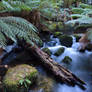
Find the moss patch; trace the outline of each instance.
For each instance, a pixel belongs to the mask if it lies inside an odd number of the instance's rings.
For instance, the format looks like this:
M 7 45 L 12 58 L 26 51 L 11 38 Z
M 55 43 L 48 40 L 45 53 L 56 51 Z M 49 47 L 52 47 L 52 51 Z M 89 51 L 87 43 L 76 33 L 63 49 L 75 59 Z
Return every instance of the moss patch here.
M 57 37 L 63 34 L 62 32 L 56 32 L 53 34 L 55 38 L 56 37 Z

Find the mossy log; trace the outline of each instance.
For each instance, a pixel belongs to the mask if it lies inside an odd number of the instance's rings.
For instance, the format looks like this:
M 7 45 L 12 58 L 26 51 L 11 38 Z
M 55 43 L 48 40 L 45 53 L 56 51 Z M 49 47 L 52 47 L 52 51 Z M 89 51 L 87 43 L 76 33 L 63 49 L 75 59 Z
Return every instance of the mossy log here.
M 71 86 L 73 86 L 78 85 L 80 88 L 85 89 L 84 85 L 85 83 L 77 77 L 71 72 L 67 69 L 62 66 L 49 57 L 49 55 L 41 50 L 41 49 L 36 46 L 33 47 L 33 46 L 29 47 L 28 46 L 27 50 L 32 53 L 33 53 L 34 56 L 41 61 L 42 65 L 48 70 L 51 71 L 52 74 L 62 83 L 62 82 Z
M 30 46 L 28 43 L 28 45 L 24 43 L 25 44 L 19 44 L 21 45 L 25 45 L 21 47 L 24 48 L 26 50 L 28 50 L 26 51 L 30 53 L 31 56 L 31 53 L 34 57 L 32 57 L 32 58 L 36 57 L 35 58 L 40 61 L 42 65 L 47 69 L 45 70 L 48 70 L 54 75 L 57 80 L 59 80 L 59 82 L 69 84 L 67 85 L 73 86 L 78 85 L 80 88 L 85 89 L 84 85 L 85 83 L 77 77 L 71 72 L 70 71 L 59 64 L 52 59 L 50 57 L 47 53 L 44 52 L 39 48 L 35 45 L 36 46 Z

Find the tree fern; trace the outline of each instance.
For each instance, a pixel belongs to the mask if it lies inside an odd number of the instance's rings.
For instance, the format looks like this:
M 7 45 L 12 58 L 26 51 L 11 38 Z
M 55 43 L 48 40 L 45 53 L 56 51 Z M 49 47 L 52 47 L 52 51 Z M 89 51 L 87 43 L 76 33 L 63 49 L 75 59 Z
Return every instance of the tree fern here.
M 38 35 L 37 34 L 37 30 L 34 26 L 24 19 L 23 18 L 15 17 L 1 17 L 0 20 L 0 46 L 4 47 L 4 46 L 8 45 L 6 44 L 7 40 L 6 37 L 9 38 L 16 43 L 17 43 L 17 38 L 21 40 L 24 40 L 31 45 L 34 45 L 34 43 L 38 44 L 41 43 L 42 43 L 42 42 Z

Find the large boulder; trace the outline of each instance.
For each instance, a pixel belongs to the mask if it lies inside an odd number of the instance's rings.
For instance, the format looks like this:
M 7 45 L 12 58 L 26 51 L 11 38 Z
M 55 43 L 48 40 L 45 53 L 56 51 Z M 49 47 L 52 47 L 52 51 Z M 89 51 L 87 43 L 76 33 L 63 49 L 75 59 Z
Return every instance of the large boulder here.
M 24 92 L 23 88 L 24 90 L 26 85 L 27 86 L 28 86 L 34 82 L 34 80 L 37 76 L 37 71 L 34 67 L 24 64 L 20 65 L 18 65 L 12 68 L 9 68 L 8 71 L 7 70 L 5 77 L 4 75 L 3 84 L 4 86 L 8 92 Z M 26 83 L 23 83 L 24 82 Z
M 59 38 L 61 45 L 68 47 L 71 47 L 73 42 L 73 38 L 69 35 L 62 35 L 60 36 L 59 37 Z

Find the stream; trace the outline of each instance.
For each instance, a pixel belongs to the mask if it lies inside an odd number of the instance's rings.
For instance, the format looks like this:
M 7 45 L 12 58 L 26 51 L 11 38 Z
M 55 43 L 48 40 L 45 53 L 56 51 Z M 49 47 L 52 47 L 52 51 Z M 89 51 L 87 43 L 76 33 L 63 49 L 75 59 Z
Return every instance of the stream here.
M 87 51 L 87 50 L 84 52 L 79 52 L 78 49 L 80 45 L 77 41 L 76 43 L 76 38 L 72 36 L 73 40 L 73 42 L 72 47 L 66 47 L 61 45 L 59 40 L 58 38 L 54 38 L 53 35 L 50 37 L 50 41 L 49 42 L 45 42 L 42 48 L 48 48 L 52 53 L 51 58 L 52 58 L 57 62 L 62 65 L 63 65 L 69 69 L 71 71 L 77 76 L 81 79 L 86 82 L 87 85 L 84 86 L 88 89 L 84 90 L 81 89 L 77 86 L 73 87 L 63 84 L 58 83 L 54 81 L 52 80 L 54 79 L 49 78 L 46 73 L 45 73 L 43 69 L 38 68 L 38 70 L 41 74 L 41 76 L 39 78 L 38 85 L 36 85 L 36 86 L 32 88 L 30 86 L 30 88 L 29 92 L 92 92 L 92 57 L 91 59 L 92 55 L 92 52 Z M 61 62 L 64 58 L 65 56 L 69 56 L 72 60 L 72 61 L 70 65 L 64 64 Z M 65 49 L 64 53 L 62 55 L 56 56 L 54 54 L 60 47 L 64 47 Z M 16 57 L 16 54 L 13 55 L 10 55 L 10 58 L 7 59 L 9 60 L 4 60 L 6 61 L 2 63 L 4 64 L 9 63 L 8 61 L 9 61 L 12 56 L 13 58 Z M 12 46 L 6 48 L 8 53 L 10 51 L 12 51 L 10 50 L 14 47 Z M 14 45 L 15 47 L 15 44 Z
M 63 60 L 65 56 L 69 56 L 72 60 L 71 64 L 68 68 L 76 75 L 81 79 L 85 81 L 87 85 L 86 86 L 87 89 L 85 90 L 81 90 L 78 86 L 72 87 L 65 85 L 64 85 L 57 83 L 57 86 L 53 92 L 92 92 L 92 57 L 91 59 L 92 55 L 92 52 L 86 51 L 83 53 L 84 52 L 80 52 L 79 53 L 78 48 L 80 45 L 77 41 L 76 43 L 76 39 L 77 38 L 73 37 L 73 42 L 72 47 L 67 48 L 67 47 L 61 45 L 58 38 L 54 38 L 52 35 L 50 39 L 52 40 L 50 42 L 44 43 L 43 49 L 44 48 L 48 47 L 52 53 L 51 58 L 52 58 L 56 61 L 62 65 L 61 61 Z M 64 47 L 65 49 L 64 53 L 61 55 L 57 57 L 58 56 L 54 56 L 54 54 L 60 47 Z

